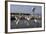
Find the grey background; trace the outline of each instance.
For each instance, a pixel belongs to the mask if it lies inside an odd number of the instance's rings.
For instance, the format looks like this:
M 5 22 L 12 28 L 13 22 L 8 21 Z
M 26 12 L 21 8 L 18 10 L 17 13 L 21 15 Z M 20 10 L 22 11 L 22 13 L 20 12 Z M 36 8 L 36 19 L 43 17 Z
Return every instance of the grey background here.
M 27 13 L 32 14 L 32 9 L 34 6 L 35 10 L 35 14 L 42 14 L 42 7 L 41 6 L 37 6 L 25 5 L 18 5 L 12 4 L 11 3 L 10 8 L 11 13 Z

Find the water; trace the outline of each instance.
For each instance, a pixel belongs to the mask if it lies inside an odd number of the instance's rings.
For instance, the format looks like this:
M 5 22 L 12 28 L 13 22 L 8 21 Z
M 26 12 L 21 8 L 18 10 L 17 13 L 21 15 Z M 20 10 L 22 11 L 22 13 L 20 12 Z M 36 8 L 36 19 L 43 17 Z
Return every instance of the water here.
M 16 22 L 17 21 L 11 21 L 11 29 L 20 28 L 37 28 L 42 27 L 42 20 L 37 20 L 37 22 L 36 22 L 33 20 L 29 20 L 29 21 L 25 19 L 21 20 L 20 19 L 17 25 Z

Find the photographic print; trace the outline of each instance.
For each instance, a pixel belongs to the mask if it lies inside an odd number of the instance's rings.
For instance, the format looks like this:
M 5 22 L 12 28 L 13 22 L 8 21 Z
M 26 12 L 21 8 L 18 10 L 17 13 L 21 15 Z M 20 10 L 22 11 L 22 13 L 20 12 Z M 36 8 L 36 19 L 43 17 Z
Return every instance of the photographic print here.
M 40 3 L 42 4 L 38 3 L 34 3 L 22 2 L 7 2 L 7 6 L 8 14 L 8 26 L 7 24 L 8 28 L 8 32 L 20 32 L 23 31 L 21 32 L 26 31 L 35 31 L 44 30 L 44 4 Z

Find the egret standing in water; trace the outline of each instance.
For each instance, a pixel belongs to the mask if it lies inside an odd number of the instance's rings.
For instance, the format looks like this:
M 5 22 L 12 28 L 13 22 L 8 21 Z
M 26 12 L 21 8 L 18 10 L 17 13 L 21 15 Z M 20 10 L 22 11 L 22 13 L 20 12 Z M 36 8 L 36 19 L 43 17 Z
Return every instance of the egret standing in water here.
M 33 6 L 32 10 L 33 14 L 33 18 L 35 19 L 33 19 L 36 23 L 37 21 L 35 18 L 35 14 L 34 16 L 35 12 L 35 8 Z

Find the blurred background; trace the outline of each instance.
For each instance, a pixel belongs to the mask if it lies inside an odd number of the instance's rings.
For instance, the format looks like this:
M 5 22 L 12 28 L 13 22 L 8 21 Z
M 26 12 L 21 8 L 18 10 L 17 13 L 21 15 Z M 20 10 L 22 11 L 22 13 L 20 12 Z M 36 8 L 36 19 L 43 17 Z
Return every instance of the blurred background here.
M 11 29 L 20 28 L 35 28 L 42 27 L 42 7 L 41 6 L 37 6 L 27 5 L 19 5 L 11 4 L 10 6 L 11 18 Z

